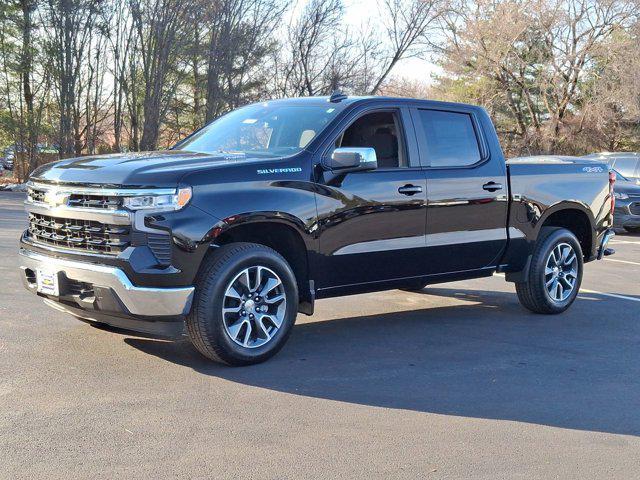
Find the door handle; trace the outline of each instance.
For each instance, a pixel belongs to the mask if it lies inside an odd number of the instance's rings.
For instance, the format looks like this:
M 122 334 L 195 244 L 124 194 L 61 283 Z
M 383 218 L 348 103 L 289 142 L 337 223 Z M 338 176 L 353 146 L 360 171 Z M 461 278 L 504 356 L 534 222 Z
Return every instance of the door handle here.
M 401 194 L 410 196 L 419 193 L 421 193 L 423 190 L 421 186 L 417 186 L 409 184 L 403 186 L 398 188 L 398 192 Z
M 485 184 L 484 184 L 482 188 L 487 191 L 493 192 L 495 191 L 502 190 L 503 187 L 502 184 L 491 181 Z

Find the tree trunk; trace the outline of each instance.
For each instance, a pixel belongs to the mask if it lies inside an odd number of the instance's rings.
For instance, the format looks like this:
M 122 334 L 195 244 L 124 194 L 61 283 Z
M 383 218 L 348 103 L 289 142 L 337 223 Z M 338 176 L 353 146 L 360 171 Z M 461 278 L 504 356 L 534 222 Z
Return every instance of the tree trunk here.
M 192 128 L 195 130 L 201 126 L 201 97 L 200 72 L 199 68 L 200 66 L 200 55 L 199 55 L 201 40 L 200 25 L 196 22 L 194 26 L 194 46 L 192 56 L 193 82 L 194 80 L 193 93 L 193 121 Z
M 144 122 L 140 146 L 140 151 L 152 151 L 157 149 L 159 135 L 160 121 L 160 100 L 159 96 L 160 92 L 152 92 L 146 96 L 143 104 L 144 114 Z
M 31 84 L 33 51 L 32 38 L 33 23 L 32 20 L 32 14 L 35 8 L 35 3 L 31 0 L 21 0 L 21 7 L 23 16 L 22 37 L 21 72 L 23 96 L 26 112 L 26 143 L 27 144 L 22 146 L 26 154 L 26 162 L 27 170 L 24 175 L 27 176 L 37 167 L 37 134 L 34 115 L 34 97 Z
M 63 159 L 72 156 L 75 151 L 75 146 L 73 122 L 73 110 L 75 102 L 75 87 L 73 67 L 73 53 L 72 49 L 73 39 L 73 31 L 72 12 L 73 6 L 70 0 L 60 0 L 60 22 L 58 26 L 59 43 L 60 95 L 59 101 L 60 109 L 59 135 L 60 155 Z

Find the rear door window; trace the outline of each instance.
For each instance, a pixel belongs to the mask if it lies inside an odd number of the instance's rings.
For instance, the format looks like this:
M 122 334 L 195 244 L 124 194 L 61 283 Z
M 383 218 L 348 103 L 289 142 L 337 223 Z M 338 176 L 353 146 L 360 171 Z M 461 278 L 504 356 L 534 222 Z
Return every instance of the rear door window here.
M 431 167 L 460 167 L 473 165 L 481 161 L 481 154 L 476 133 L 471 116 L 467 113 L 420 109 L 418 111 L 427 149 L 427 160 Z

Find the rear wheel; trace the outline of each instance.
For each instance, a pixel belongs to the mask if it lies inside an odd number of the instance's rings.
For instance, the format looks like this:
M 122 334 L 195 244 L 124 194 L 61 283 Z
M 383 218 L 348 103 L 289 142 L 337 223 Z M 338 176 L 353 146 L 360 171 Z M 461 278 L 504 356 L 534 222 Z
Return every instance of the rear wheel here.
M 583 254 L 579 243 L 575 235 L 568 230 L 562 228 L 544 227 L 541 232 L 532 257 L 528 276 L 526 281 L 516 283 L 516 289 L 520 303 L 526 308 L 536 313 L 555 314 L 565 311 L 574 301 L 577 295 L 581 284 L 583 268 Z
M 210 359 L 233 365 L 243 365 L 259 363 L 271 357 L 281 349 L 289 335 L 297 314 L 298 295 L 295 277 L 289 265 L 277 252 L 265 246 L 248 243 L 235 243 L 220 247 L 206 258 L 197 278 L 193 308 L 185 321 L 190 339 L 197 350 Z

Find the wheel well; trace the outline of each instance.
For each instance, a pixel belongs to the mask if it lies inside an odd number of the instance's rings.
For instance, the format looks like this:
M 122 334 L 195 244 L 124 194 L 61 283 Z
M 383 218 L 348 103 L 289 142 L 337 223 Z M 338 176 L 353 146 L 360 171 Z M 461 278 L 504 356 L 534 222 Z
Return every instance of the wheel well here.
M 302 300 L 309 300 L 310 293 L 307 251 L 305 244 L 299 233 L 292 227 L 277 222 L 256 222 L 236 226 L 226 231 L 216 238 L 215 244 L 220 246 L 236 242 L 249 242 L 268 246 L 284 257 L 294 272 L 298 286 L 299 295 Z
M 591 255 L 592 243 L 592 231 L 591 224 L 588 217 L 583 211 L 576 209 L 563 209 L 553 213 L 543 222 L 542 227 L 552 226 L 565 228 L 571 231 L 577 238 L 581 246 L 585 259 Z

